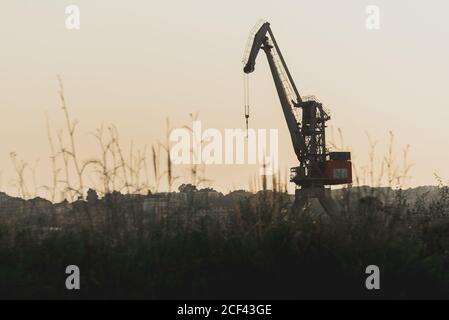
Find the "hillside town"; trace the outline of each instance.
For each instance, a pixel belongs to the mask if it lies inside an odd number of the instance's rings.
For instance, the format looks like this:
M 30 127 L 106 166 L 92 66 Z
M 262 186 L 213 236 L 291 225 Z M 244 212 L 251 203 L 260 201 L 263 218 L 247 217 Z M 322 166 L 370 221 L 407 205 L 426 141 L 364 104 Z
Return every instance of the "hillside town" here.
M 115 191 L 100 198 L 95 190 L 89 188 L 86 198 L 70 202 L 66 200 L 57 203 L 38 197 L 26 200 L 21 198 L 10 196 L 0 191 L 0 224 L 11 225 L 19 222 L 23 225 L 44 227 L 52 229 L 67 228 L 88 221 L 91 226 L 96 227 L 107 225 L 115 225 L 128 226 L 128 229 L 137 229 L 149 223 L 155 222 L 174 223 L 198 222 L 204 219 L 211 219 L 225 226 L 239 210 L 242 204 L 260 203 L 260 201 L 252 201 L 263 196 L 267 199 L 273 201 L 273 191 L 260 191 L 254 194 L 243 190 L 232 191 L 226 195 L 211 188 L 199 189 L 195 186 L 190 184 L 182 184 L 176 192 L 163 192 L 142 194 L 125 194 Z M 360 187 L 353 189 L 349 201 L 356 205 L 364 204 L 359 199 L 368 196 L 375 196 L 376 204 L 381 210 L 384 203 L 398 195 L 391 188 L 378 188 Z M 431 200 L 437 194 L 438 188 L 434 187 L 420 187 L 404 190 L 402 195 L 410 201 L 415 201 L 420 198 Z M 294 196 L 286 193 L 276 193 L 276 202 L 280 202 L 283 208 L 287 208 L 293 204 Z M 341 201 L 348 197 L 346 189 L 332 190 L 333 197 Z M 312 204 L 313 211 L 319 213 L 319 207 Z
M 170 192 L 150 193 L 146 195 L 134 194 L 123 194 L 116 191 L 106 194 L 100 198 L 95 190 L 91 189 L 88 190 L 86 199 L 79 199 L 73 202 L 65 200 L 57 203 L 38 197 L 27 200 L 16 197 L 12 197 L 0 191 L 0 224 L 13 224 L 19 221 L 32 226 L 45 226 L 57 228 L 74 226 L 87 218 L 94 227 L 108 223 L 114 223 L 129 224 L 131 228 L 135 226 L 143 225 L 152 221 L 157 222 L 169 221 L 174 222 L 198 221 L 204 218 L 211 218 L 225 224 L 232 214 L 240 200 L 251 198 L 251 193 L 241 190 L 232 192 L 225 195 L 210 188 L 198 189 L 190 184 L 184 184 L 179 187 L 179 192 Z

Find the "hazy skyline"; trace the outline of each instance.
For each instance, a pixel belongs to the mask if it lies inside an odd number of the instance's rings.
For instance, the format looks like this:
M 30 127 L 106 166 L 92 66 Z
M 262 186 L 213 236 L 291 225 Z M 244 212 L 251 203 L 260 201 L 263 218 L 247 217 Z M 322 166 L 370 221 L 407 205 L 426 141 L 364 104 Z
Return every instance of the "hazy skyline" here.
M 142 147 L 165 139 L 165 120 L 168 116 L 174 129 L 190 123 L 189 113 L 197 112 L 205 128 L 244 128 L 243 110 L 242 55 L 250 29 L 261 18 L 270 22 L 293 77 L 302 95 L 313 94 L 331 110 L 333 128 L 343 128 L 345 146 L 349 147 L 356 165 L 363 166 L 368 163 L 369 146 L 366 133 L 379 142 L 377 160 L 384 154 L 390 130 L 394 132 L 397 149 L 396 160 L 401 161 L 401 148 L 410 143 L 410 160 L 413 164 L 411 186 L 435 184 L 434 172 L 445 180 L 449 180 L 449 153 L 445 147 L 449 136 L 447 91 L 449 84 L 449 23 L 446 19 L 449 5 L 446 1 L 338 1 L 228 1 L 224 2 L 206 1 L 184 2 L 80 0 L 51 2 L 18 0 L 3 2 L 1 6 L 0 103 L 2 114 L 0 121 L 1 150 L 0 155 L 1 189 L 13 193 L 14 170 L 9 155 L 14 151 L 31 166 L 38 160 L 36 177 L 39 184 L 49 183 L 50 163 L 45 114 L 48 115 L 53 132 L 64 126 L 58 93 L 57 74 L 64 80 L 66 98 L 73 118 L 80 121 L 78 129 L 78 149 L 83 158 L 99 157 L 99 150 L 95 141 L 89 134 L 101 125 L 115 124 L 120 131 L 122 144 L 128 146 L 131 140 L 136 147 Z M 279 128 L 280 168 L 289 168 L 297 164 L 265 56 L 259 55 L 256 70 L 250 79 L 250 126 L 254 128 Z M 223 191 L 235 188 L 247 188 L 249 178 L 257 173 L 258 165 L 222 165 L 207 167 L 207 177 L 213 180 L 213 187 Z M 81 30 L 65 29 L 65 7 L 71 4 L 78 5 L 81 11 Z M 380 9 L 380 30 L 367 30 L 365 25 L 367 5 L 377 5 Z M 184 168 L 175 169 L 181 174 L 187 173 Z

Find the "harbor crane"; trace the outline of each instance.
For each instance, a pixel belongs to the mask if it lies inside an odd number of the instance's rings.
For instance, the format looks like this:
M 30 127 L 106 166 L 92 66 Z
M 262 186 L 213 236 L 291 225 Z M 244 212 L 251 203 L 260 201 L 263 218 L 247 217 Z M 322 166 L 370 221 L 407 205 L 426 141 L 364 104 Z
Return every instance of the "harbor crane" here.
M 331 196 L 330 185 L 352 184 L 352 168 L 350 152 L 329 152 L 326 146 L 326 137 L 325 132 L 326 122 L 330 120 L 330 114 L 317 99 L 312 97 L 301 97 L 288 68 L 268 22 L 263 22 L 256 26 L 251 33 L 245 54 L 243 70 L 245 74 L 252 73 L 255 69 L 256 58 L 261 49 L 265 52 L 290 135 L 292 143 L 299 165 L 290 169 L 290 181 L 296 184 L 294 205 L 298 208 L 302 208 L 313 198 L 318 199 L 326 213 L 334 217 L 339 215 L 340 211 L 338 204 Z M 247 122 L 249 117 L 249 104 L 246 90 L 245 92 L 245 117 Z M 245 83 L 247 87 L 247 77 Z

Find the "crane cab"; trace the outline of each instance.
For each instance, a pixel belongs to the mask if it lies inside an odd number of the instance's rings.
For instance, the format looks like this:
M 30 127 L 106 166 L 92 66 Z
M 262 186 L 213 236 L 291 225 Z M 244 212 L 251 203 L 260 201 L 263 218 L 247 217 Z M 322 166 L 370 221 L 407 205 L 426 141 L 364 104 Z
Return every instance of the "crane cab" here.
M 352 165 L 351 161 L 350 152 L 329 152 L 329 160 L 326 160 L 325 165 L 325 171 L 326 179 L 328 180 L 328 184 L 343 184 L 352 183 Z
M 350 160 L 350 152 L 331 152 L 326 155 L 326 160 L 318 163 L 319 169 L 311 174 L 306 171 L 307 169 L 303 166 L 295 167 L 290 169 L 290 181 L 300 186 L 323 185 L 336 185 L 352 183 L 352 164 Z

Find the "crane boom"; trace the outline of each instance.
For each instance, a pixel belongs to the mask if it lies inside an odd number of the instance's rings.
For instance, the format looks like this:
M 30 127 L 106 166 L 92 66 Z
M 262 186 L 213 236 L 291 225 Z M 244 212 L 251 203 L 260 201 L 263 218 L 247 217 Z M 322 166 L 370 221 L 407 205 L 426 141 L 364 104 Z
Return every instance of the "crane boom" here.
M 284 115 L 291 137 L 294 150 L 297 157 L 300 162 L 305 161 L 304 154 L 306 147 L 304 139 L 300 131 L 299 123 L 294 114 L 293 107 L 301 104 L 302 100 L 281 53 L 270 27 L 269 23 L 265 22 L 255 34 L 252 44 L 244 69 L 244 73 L 252 73 L 255 69 L 255 61 L 261 48 L 266 54 L 275 85 L 280 101 Z M 293 88 L 295 95 L 296 101 L 291 101 L 289 97 L 287 86 Z M 273 49 L 275 50 L 280 62 L 276 63 Z M 285 70 L 287 77 L 283 76 L 281 68 Z

